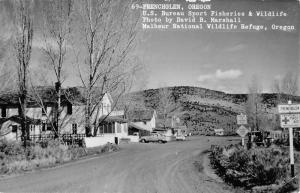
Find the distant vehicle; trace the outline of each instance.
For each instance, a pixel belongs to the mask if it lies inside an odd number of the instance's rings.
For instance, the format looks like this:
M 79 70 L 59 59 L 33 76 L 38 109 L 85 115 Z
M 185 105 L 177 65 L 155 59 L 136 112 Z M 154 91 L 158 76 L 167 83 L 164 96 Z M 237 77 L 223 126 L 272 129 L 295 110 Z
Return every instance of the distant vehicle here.
M 177 141 L 182 141 L 186 140 L 186 137 L 183 135 L 177 135 L 176 138 Z
M 258 146 L 264 146 L 268 143 L 270 143 L 270 132 L 266 131 L 253 131 L 248 133 L 248 139 L 249 137 L 248 144 L 251 140 L 251 137 L 253 142 L 254 143 Z
M 142 143 L 155 142 L 162 143 L 166 143 L 167 141 L 166 136 L 163 135 L 158 133 L 153 133 L 149 136 L 145 136 L 141 137 L 139 141 Z

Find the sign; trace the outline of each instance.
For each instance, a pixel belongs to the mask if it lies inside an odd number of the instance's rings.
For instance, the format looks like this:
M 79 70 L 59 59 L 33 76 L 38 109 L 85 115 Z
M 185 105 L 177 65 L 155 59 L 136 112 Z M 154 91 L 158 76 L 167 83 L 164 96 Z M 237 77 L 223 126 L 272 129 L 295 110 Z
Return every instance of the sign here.
M 278 111 L 280 114 L 285 113 L 300 113 L 300 104 L 286 104 L 284 105 L 278 105 Z
M 247 116 L 243 114 L 239 114 L 241 115 L 237 115 L 237 124 L 240 125 L 246 125 L 247 123 Z
M 281 127 L 283 128 L 287 128 L 300 127 L 300 114 L 281 114 L 280 117 Z
M 246 136 L 249 131 L 247 128 L 242 125 L 243 126 L 241 126 L 237 129 L 236 133 L 242 137 L 243 138 Z
M 290 155 L 291 173 L 291 177 L 294 177 L 294 155 L 293 148 L 294 150 L 293 143 L 293 127 L 300 127 L 300 104 L 292 104 L 292 102 L 293 101 L 289 100 L 287 105 L 278 105 L 278 110 L 280 114 L 280 120 L 282 129 L 283 128 L 288 128 L 289 130 L 289 139 Z

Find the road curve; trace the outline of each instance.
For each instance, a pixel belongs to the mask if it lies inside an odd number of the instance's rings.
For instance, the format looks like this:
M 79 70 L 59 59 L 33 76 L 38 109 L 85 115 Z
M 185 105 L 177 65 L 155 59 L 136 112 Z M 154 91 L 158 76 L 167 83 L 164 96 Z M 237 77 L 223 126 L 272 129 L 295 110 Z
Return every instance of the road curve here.
M 230 191 L 225 189 L 227 186 L 212 179 L 203 172 L 199 172 L 193 164 L 201 152 L 209 148 L 211 144 L 216 144 L 231 143 L 225 138 L 192 137 L 190 140 L 182 142 L 172 142 L 165 144 L 127 144 L 121 145 L 121 151 L 89 159 L 78 161 L 55 168 L 37 171 L 23 175 L 0 180 L 0 192 L 88 192 L 111 193 L 201 193 L 225 193 Z

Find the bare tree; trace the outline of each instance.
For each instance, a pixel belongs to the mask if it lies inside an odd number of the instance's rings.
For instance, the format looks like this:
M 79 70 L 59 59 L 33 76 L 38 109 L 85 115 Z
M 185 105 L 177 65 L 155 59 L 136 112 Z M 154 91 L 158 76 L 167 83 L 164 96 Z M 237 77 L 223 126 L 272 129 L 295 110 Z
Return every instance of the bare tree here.
M 256 130 L 260 130 L 260 122 L 262 114 L 262 111 L 264 107 L 262 102 L 262 98 L 261 94 L 262 90 L 259 80 L 256 76 L 253 76 L 253 77 L 249 86 L 248 91 L 249 92 L 248 95 L 246 103 L 246 113 L 248 117 L 248 121 L 251 127 L 251 128 L 255 128 Z
M 68 41 L 70 37 L 71 33 L 72 10 L 73 8 L 73 0 L 52 0 L 47 2 L 46 10 L 44 8 L 44 21 L 43 34 L 45 45 L 42 49 L 44 53 L 47 64 L 51 67 L 55 75 L 56 80 L 55 87 L 57 98 L 55 110 L 55 121 L 54 123 L 55 133 L 59 136 L 62 124 L 61 120 L 59 120 L 62 111 L 61 107 L 61 103 L 62 87 L 64 67 L 67 52 L 68 48 Z
M 86 98 L 85 111 L 85 126 L 87 136 L 91 136 L 93 121 L 90 119 L 99 107 L 101 101 L 101 97 L 104 93 L 109 92 L 113 94 L 118 99 L 127 90 L 128 82 L 130 78 L 130 74 L 136 70 L 136 65 L 134 65 L 134 60 L 133 51 L 137 42 L 137 25 L 139 21 L 139 14 L 133 13 L 130 9 L 131 1 L 111 0 L 83 0 L 76 3 L 78 25 L 80 29 L 77 37 L 84 42 L 79 41 L 82 49 L 79 55 L 79 63 L 83 64 L 79 70 L 81 80 L 85 93 Z
M 273 89 L 277 94 L 277 99 L 278 103 L 280 103 L 282 99 L 281 100 L 281 95 L 284 94 L 288 95 L 288 100 L 290 100 L 292 96 L 294 96 L 298 94 L 299 88 L 299 76 L 297 70 L 293 71 L 290 71 L 286 73 L 282 79 L 275 79 L 273 83 Z M 285 102 L 287 102 L 286 100 Z
M 12 61 L 12 51 L 13 53 L 11 39 L 12 39 L 13 27 L 11 19 L 11 12 L 9 8 L 5 2 L 0 2 L 0 27 L 1 25 L 0 32 L 0 79 L 1 85 L 0 89 L 1 93 L 5 92 L 9 92 L 10 90 L 14 89 L 15 78 L 15 70 L 13 66 L 11 65 Z
M 165 87 L 160 89 L 158 94 L 159 100 L 157 109 L 162 118 L 162 123 L 165 128 L 166 128 L 168 119 L 173 117 L 173 115 L 176 115 L 180 108 L 180 105 L 174 101 L 173 95 L 172 94 L 172 90 L 171 90 L 167 87 Z
M 127 119 L 130 118 L 127 116 L 130 112 L 135 111 L 144 110 L 148 108 L 146 107 L 145 103 L 145 99 L 143 95 L 143 94 L 142 90 L 141 92 L 129 93 L 123 96 L 118 105 L 119 108 L 125 111 L 124 112 L 124 113 Z
M 29 128 L 26 121 L 26 112 L 25 112 L 27 104 L 27 83 L 29 63 L 30 61 L 32 49 L 33 30 L 32 1 L 26 0 L 17 0 L 14 2 L 15 10 L 15 20 L 14 22 L 16 27 L 15 30 L 16 30 L 14 42 L 15 55 L 17 60 L 18 83 L 19 93 L 19 102 L 20 104 L 19 109 L 19 113 L 22 121 L 21 122 L 22 138 L 24 142 L 24 146 L 26 147 L 26 141 L 29 140 Z

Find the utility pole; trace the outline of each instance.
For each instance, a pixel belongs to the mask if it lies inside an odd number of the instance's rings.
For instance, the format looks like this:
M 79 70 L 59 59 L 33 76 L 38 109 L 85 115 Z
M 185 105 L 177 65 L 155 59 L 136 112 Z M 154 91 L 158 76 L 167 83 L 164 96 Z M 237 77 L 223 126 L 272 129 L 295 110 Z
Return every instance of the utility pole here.
M 289 140 L 290 156 L 291 172 L 291 177 L 294 177 L 295 176 L 294 169 L 294 153 L 293 138 L 293 128 L 291 127 L 289 127 Z M 290 104 L 291 106 L 292 102 L 290 99 L 288 102 L 289 106 Z

